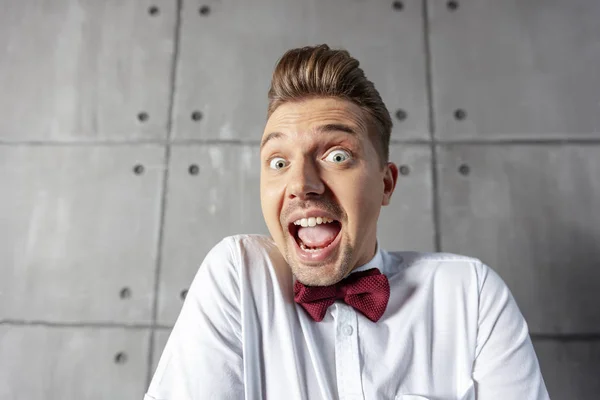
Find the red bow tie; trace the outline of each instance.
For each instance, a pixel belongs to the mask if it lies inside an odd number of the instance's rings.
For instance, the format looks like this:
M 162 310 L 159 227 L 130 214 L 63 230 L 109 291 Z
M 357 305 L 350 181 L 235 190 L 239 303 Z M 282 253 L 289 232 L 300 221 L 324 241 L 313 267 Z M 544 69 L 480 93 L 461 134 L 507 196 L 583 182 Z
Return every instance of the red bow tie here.
M 329 306 L 339 299 L 358 310 L 373 322 L 379 320 L 385 311 L 390 295 L 390 289 L 388 279 L 376 267 L 368 270 L 354 273 L 336 284 L 329 286 L 306 286 L 298 281 L 294 284 L 295 301 L 302 306 L 311 317 L 317 322 L 322 321 Z

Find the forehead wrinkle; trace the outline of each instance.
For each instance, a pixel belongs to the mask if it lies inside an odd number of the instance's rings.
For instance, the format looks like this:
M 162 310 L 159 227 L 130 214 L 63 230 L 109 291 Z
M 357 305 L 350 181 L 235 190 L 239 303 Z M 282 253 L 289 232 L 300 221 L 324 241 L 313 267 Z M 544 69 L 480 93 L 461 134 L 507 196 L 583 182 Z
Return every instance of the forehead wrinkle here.
M 267 122 L 261 147 L 269 140 L 275 138 L 286 139 L 299 138 L 308 134 L 312 136 L 326 132 L 338 132 L 352 135 L 344 129 L 335 129 L 336 126 L 346 126 L 356 133 L 355 139 L 368 139 L 369 133 L 366 118 L 362 109 L 351 103 L 341 103 L 333 104 L 328 100 L 323 107 L 313 106 L 315 101 L 324 102 L 318 99 L 305 102 L 284 104 L 275 110 Z
M 349 118 L 345 112 L 344 118 L 334 118 L 329 114 L 327 118 L 322 118 L 316 113 L 312 113 L 307 119 L 302 115 L 297 116 L 288 114 L 267 125 L 267 130 L 273 130 L 274 132 L 268 134 L 267 137 L 278 136 L 276 137 L 286 136 L 286 132 L 293 132 L 297 134 L 304 133 L 318 133 L 341 132 L 354 135 L 367 131 L 365 125 L 359 118 Z

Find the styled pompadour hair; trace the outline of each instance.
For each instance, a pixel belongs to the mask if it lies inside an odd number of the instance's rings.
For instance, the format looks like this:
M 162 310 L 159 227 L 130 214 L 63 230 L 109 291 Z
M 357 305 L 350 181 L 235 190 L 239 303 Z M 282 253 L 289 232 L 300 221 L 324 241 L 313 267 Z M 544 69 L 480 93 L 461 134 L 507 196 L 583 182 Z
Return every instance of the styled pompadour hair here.
M 388 162 L 390 136 L 393 124 L 389 112 L 371 81 L 367 79 L 363 71 L 359 66 L 359 61 L 351 56 L 348 51 L 332 49 L 326 44 L 315 46 L 292 49 L 286 52 L 278 62 L 273 73 L 271 84 L 268 94 L 269 101 L 267 119 L 282 104 L 311 98 L 334 97 L 344 99 L 352 102 L 361 108 L 365 114 L 369 129 L 369 135 L 375 148 L 379 155 L 382 167 Z

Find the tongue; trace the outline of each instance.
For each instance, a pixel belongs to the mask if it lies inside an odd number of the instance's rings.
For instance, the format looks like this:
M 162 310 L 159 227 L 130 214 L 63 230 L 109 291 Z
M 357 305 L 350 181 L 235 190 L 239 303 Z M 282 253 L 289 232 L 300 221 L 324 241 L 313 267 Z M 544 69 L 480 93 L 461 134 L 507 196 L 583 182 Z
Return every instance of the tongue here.
M 328 223 L 326 224 L 317 225 L 314 227 L 300 227 L 298 230 L 298 236 L 307 247 L 325 247 L 333 241 L 339 231 L 339 225 L 336 223 Z

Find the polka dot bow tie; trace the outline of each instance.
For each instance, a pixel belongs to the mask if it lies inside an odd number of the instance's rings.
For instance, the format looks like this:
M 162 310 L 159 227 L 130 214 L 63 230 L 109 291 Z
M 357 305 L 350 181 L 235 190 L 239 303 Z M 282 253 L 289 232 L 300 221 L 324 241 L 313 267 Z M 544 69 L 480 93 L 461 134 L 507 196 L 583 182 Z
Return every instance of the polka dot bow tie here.
M 378 321 L 385 311 L 390 295 L 390 287 L 387 277 L 376 268 L 367 270 L 354 273 L 336 284 L 329 286 L 307 286 L 296 280 L 294 287 L 294 300 L 305 309 L 308 314 L 317 322 L 322 321 L 328 308 L 338 299 L 353 307 L 374 322 Z

